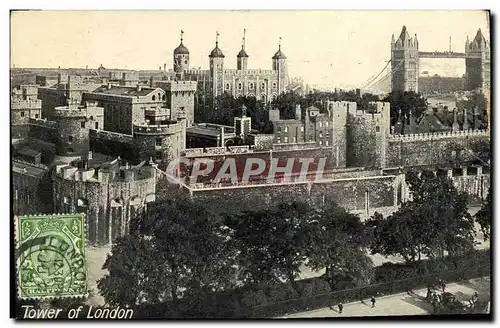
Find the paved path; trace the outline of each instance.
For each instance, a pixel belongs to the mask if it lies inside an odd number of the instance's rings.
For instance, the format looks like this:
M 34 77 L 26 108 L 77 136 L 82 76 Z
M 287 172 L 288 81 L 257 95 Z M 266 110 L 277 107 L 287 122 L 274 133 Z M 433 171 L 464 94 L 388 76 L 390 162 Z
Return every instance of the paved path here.
M 376 299 L 376 306 L 372 308 L 369 299 L 365 299 L 363 304 L 360 301 L 344 304 L 343 313 L 339 315 L 337 305 L 333 308 L 323 308 L 315 310 L 291 314 L 280 318 L 301 318 L 324 317 L 346 317 L 369 316 L 390 316 L 413 315 L 428 315 L 432 311 L 432 307 L 425 299 L 427 289 L 415 290 L 415 295 L 409 295 L 406 293 L 394 294 L 381 297 Z M 454 294 L 459 300 L 468 302 L 476 290 L 478 292 L 480 301 L 490 298 L 490 277 L 484 278 L 474 279 L 458 283 L 451 283 L 447 285 L 446 291 Z

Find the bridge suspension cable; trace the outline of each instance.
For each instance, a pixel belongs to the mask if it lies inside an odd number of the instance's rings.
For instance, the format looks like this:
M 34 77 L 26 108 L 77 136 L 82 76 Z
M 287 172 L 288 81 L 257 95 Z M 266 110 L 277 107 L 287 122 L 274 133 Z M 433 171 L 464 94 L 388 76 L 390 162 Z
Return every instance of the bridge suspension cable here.
M 383 76 L 377 80 L 376 79 L 376 83 L 373 81 L 369 84 L 365 86 L 365 88 L 369 86 L 371 86 L 387 78 L 389 76 L 391 76 L 399 70 L 403 63 L 403 61 L 402 61 L 398 63 L 397 66 L 392 69 L 387 73 Z
M 362 87 L 365 88 L 369 85 L 381 75 L 379 74 L 382 74 L 391 62 L 391 60 L 389 60 L 385 65 L 381 71 L 377 74 L 368 79 L 364 86 Z

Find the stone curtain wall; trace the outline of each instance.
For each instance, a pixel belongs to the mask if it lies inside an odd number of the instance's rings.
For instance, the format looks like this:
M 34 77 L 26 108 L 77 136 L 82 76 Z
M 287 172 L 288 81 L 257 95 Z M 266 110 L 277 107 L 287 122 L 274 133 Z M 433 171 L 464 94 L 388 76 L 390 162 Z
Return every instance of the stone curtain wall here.
M 474 149 L 475 144 L 479 142 L 490 142 L 490 137 L 488 133 L 484 131 L 480 131 L 468 132 L 459 131 L 457 132 L 446 132 L 430 134 L 425 134 L 398 136 L 392 136 L 389 141 L 386 163 L 386 167 L 407 166 L 432 165 L 441 164 L 448 164 L 455 161 L 461 161 L 474 160 L 474 156 L 471 155 L 469 151 Z
M 379 177 L 369 178 L 347 179 L 328 181 L 312 184 L 307 183 L 266 185 L 241 186 L 233 188 L 217 188 L 192 189 L 192 194 L 195 199 L 205 200 L 208 204 L 212 204 L 217 209 L 239 210 L 242 206 L 244 209 L 253 209 L 260 204 L 266 204 L 275 203 L 287 200 L 299 200 L 306 201 L 319 206 L 328 202 L 334 202 L 352 211 L 365 212 L 367 208 L 371 211 L 375 208 L 390 207 L 395 205 L 395 176 L 380 176 Z

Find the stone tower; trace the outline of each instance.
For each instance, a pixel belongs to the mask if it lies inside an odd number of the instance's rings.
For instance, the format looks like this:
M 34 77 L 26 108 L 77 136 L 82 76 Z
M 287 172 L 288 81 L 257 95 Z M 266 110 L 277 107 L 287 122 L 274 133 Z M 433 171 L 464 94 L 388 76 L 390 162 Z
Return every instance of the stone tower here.
M 466 90 L 473 90 L 479 88 L 482 90 L 488 90 L 490 87 L 490 49 L 489 44 L 486 40 L 480 29 L 479 29 L 474 39 L 470 43 L 468 36 L 465 44 L 466 64 Z
M 174 51 L 173 57 L 174 67 L 174 71 L 176 74 L 176 79 L 178 80 L 182 80 L 183 78 L 183 73 L 184 71 L 189 69 L 189 50 L 183 44 L 183 36 L 184 32 L 182 30 L 181 33 L 180 44 Z
M 238 54 L 237 57 L 237 70 L 245 70 L 247 69 L 248 57 L 249 57 L 245 50 L 245 44 L 246 30 L 244 30 L 244 32 L 242 42 L 242 48 Z
M 394 35 L 392 36 L 391 45 L 391 91 L 411 91 L 418 92 L 419 59 L 418 50 L 418 42 L 416 33 L 412 39 L 409 34 L 405 26 L 403 26 L 401 33 L 398 39 L 395 42 Z
M 272 69 L 277 71 L 278 77 L 278 91 L 277 89 L 278 94 L 285 92 L 286 87 L 288 83 L 287 58 L 281 50 L 281 36 L 279 40 L 279 48 L 272 58 Z
M 221 50 L 218 46 L 218 38 L 219 34 L 217 31 L 216 36 L 216 43 L 215 47 L 212 51 L 209 56 L 210 66 L 210 77 L 212 88 L 212 94 L 214 98 L 223 93 L 223 89 L 224 81 L 224 55 Z

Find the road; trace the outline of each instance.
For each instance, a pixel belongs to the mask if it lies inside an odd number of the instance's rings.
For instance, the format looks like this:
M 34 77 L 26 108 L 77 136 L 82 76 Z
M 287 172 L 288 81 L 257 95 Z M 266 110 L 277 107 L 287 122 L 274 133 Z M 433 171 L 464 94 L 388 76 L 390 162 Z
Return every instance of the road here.
M 360 301 L 344 304 L 343 313 L 340 314 L 336 305 L 332 308 L 324 308 L 287 315 L 279 318 L 308 318 L 341 317 L 378 316 L 426 315 L 430 314 L 432 310 L 432 306 L 425 300 L 427 289 L 415 290 L 415 293 L 410 295 L 404 293 L 389 295 L 377 298 L 376 305 L 373 309 L 368 298 L 362 304 Z M 487 302 L 490 298 L 490 277 L 475 279 L 458 283 L 451 283 L 446 286 L 446 291 L 454 294 L 460 301 L 467 302 L 471 299 L 474 292 L 478 292 L 480 302 Z

